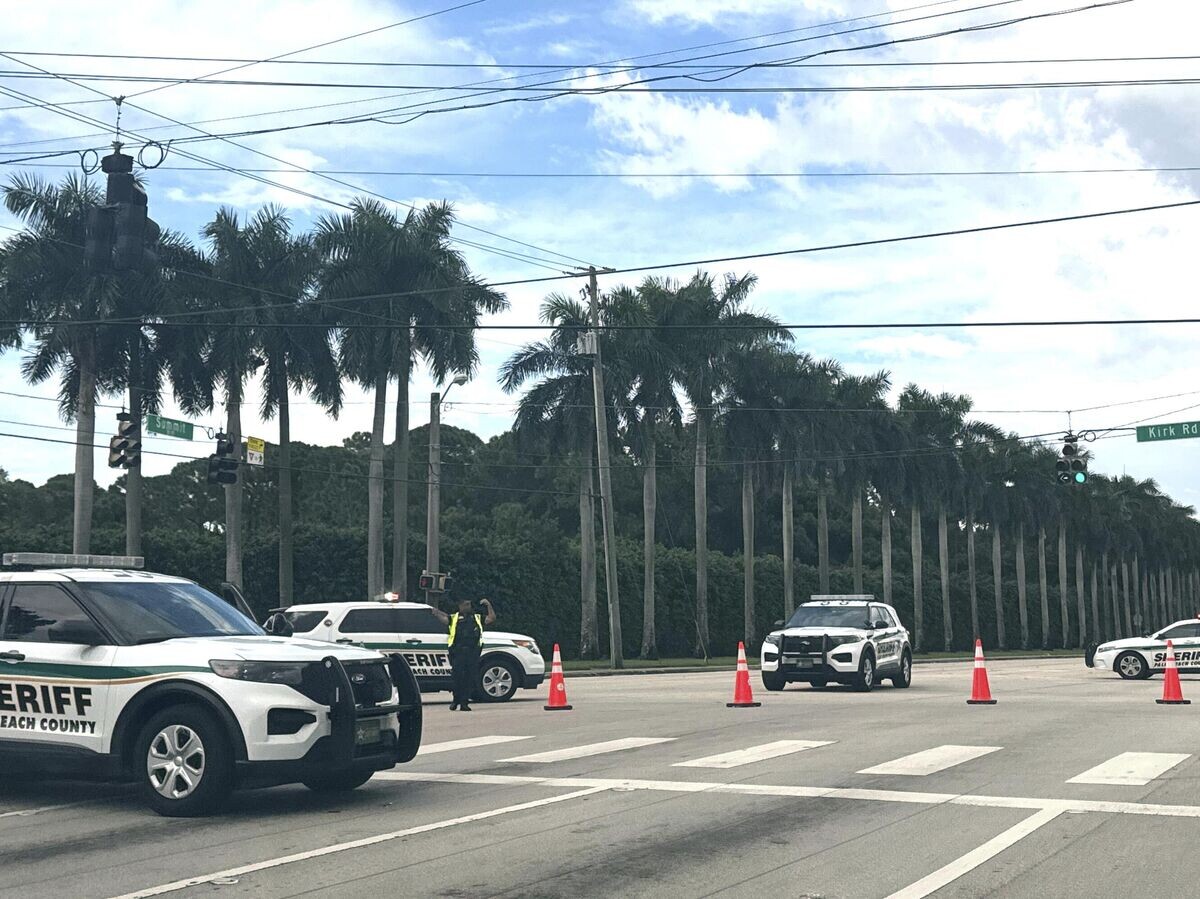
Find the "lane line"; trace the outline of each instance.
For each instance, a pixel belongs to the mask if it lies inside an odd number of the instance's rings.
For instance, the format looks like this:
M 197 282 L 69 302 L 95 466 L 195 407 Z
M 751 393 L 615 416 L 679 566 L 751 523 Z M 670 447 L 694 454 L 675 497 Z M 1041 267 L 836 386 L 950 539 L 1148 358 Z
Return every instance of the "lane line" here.
M 587 744 L 564 749 L 509 758 L 501 759 L 500 762 L 529 763 L 549 763 L 576 759 L 664 743 L 673 741 L 675 738 L 628 737 L 599 743 Z
M 765 796 L 817 798 L 935 805 L 948 804 L 977 807 L 1019 809 L 1033 811 L 1090 812 L 1165 817 L 1200 818 L 1200 806 L 1060 798 L 1021 797 L 870 789 L 688 781 L 645 780 L 613 778 L 512 776 L 506 775 L 401 772 L 393 771 L 376 773 L 376 779 L 382 780 L 480 785 L 529 785 L 553 788 L 599 788 L 621 791 L 640 790 L 688 793 L 713 792 Z
M 78 807 L 102 801 L 102 799 L 94 799 L 76 802 L 66 803 L 42 807 L 10 811 L 0 813 L 0 819 L 23 817 L 27 817 L 47 812 Z
M 1046 808 L 1027 818 L 978 847 L 914 883 L 890 895 L 886 899 L 923 899 L 953 882 L 1006 850 L 1062 814 L 1062 809 Z
M 422 745 L 419 751 L 420 756 L 460 750 L 484 746 L 500 744 L 532 739 L 532 736 L 516 736 L 495 735 L 449 741 Z
M 236 878 L 293 863 L 375 845 L 402 838 L 537 808 L 602 792 L 607 788 L 587 788 L 568 793 L 432 823 L 280 857 L 168 883 L 121 895 L 113 899 L 147 899 L 225 878 Z
M 685 767 L 727 769 L 771 759 L 806 750 L 831 745 L 836 741 L 782 740 L 762 745 L 692 760 L 676 763 L 672 767 Z
M 1174 767 L 1191 757 L 1190 754 L 1182 754 L 1139 752 L 1125 752 L 1066 781 L 1075 784 L 1090 784 L 1144 786 Z
M 879 775 L 926 776 L 1000 750 L 1003 747 L 991 746 L 969 746 L 948 744 L 906 756 L 878 765 L 858 771 L 858 774 Z

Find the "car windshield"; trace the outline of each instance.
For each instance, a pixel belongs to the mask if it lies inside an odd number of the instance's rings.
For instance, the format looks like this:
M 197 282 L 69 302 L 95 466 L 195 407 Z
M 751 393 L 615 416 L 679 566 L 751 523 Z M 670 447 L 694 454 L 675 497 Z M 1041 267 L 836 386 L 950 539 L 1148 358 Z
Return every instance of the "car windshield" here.
M 283 612 L 284 617 L 292 628 L 294 633 L 306 633 L 316 628 L 324 619 L 326 614 L 325 610 L 308 610 L 292 611 Z
M 797 608 L 787 623 L 788 628 L 822 627 L 863 628 L 867 621 L 867 606 L 833 606 L 805 605 Z
M 105 582 L 81 584 L 89 600 L 101 615 L 113 625 L 125 641 L 131 643 L 149 643 L 183 637 L 207 637 L 261 635 L 265 632 L 254 622 L 216 595 L 193 583 L 145 582 L 136 583 Z

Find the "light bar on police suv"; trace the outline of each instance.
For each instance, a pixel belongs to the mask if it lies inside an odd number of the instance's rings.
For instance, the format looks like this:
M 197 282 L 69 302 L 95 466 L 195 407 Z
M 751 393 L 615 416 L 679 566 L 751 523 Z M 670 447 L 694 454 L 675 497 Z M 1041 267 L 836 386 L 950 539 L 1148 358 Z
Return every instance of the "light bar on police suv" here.
M 4 567 L 23 566 L 35 568 L 86 568 L 140 570 L 144 568 L 144 556 L 132 556 L 15 552 L 3 554 L 2 560 Z

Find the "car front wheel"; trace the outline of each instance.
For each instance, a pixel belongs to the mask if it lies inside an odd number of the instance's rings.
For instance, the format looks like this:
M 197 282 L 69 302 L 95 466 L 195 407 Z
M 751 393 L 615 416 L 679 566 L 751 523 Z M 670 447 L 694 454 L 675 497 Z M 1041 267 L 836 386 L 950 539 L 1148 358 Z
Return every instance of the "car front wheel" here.
M 1148 679 L 1153 672 L 1143 656 L 1135 652 L 1127 651 L 1117 657 L 1114 667 L 1117 673 L 1124 679 Z
M 763 684 L 766 690 L 774 692 L 781 691 L 785 688 L 787 682 L 785 677 L 781 672 L 762 671 L 761 674 Z
M 506 660 L 497 659 L 493 660 L 484 659 L 480 666 L 480 678 L 477 687 L 477 697 L 480 701 L 490 703 L 507 702 L 514 696 L 519 686 L 521 675 L 514 664 Z
M 228 798 L 233 786 L 233 757 L 227 734 L 215 716 L 203 708 L 189 705 L 170 706 L 152 716 L 143 727 L 135 745 L 134 765 L 139 791 L 148 805 L 160 815 L 172 817 L 192 817 L 207 814 L 215 810 Z

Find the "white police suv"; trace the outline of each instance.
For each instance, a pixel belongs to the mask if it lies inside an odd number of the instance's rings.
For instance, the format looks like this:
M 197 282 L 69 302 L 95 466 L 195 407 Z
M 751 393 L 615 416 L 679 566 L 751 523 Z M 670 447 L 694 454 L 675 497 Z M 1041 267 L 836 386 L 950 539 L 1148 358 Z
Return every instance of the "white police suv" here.
M 1085 664 L 1097 671 L 1113 671 L 1125 679 L 1145 679 L 1165 670 L 1168 639 L 1172 642 L 1178 668 L 1184 672 L 1200 672 L 1200 619 L 1186 619 L 1172 624 L 1155 633 L 1146 636 L 1109 641 L 1089 650 L 1085 658 Z
M 761 673 L 764 686 L 771 691 L 782 690 L 789 682 L 802 681 L 819 688 L 833 682 L 853 685 L 861 691 L 868 691 L 884 678 L 890 678 L 895 687 L 906 688 L 911 684 L 912 658 L 909 636 L 893 607 L 876 601 L 869 595 L 813 596 L 810 601 L 799 606 L 787 622 L 775 622 L 778 629 L 767 635 L 761 649 Z
M 417 683 L 404 660 L 360 648 L 269 636 L 251 618 L 239 593 L 228 601 L 183 578 L 141 572 L 142 558 L 5 553 L 4 564 L 27 570 L 0 572 L 0 780 L 27 772 L 132 780 L 152 809 L 167 816 L 193 816 L 216 809 L 235 787 L 301 782 L 318 791 L 350 790 L 366 782 L 374 772 L 413 759 L 421 743 L 422 711 Z
M 386 602 L 344 602 L 295 605 L 280 611 L 288 626 L 284 632 L 316 640 L 356 645 L 405 658 L 423 692 L 435 692 L 452 688 L 447 629 L 424 603 Z M 522 688 L 535 690 L 544 681 L 545 662 L 534 639 L 528 636 L 485 629 L 476 695 L 483 702 L 507 702 Z M 280 632 L 270 619 L 271 632 Z

